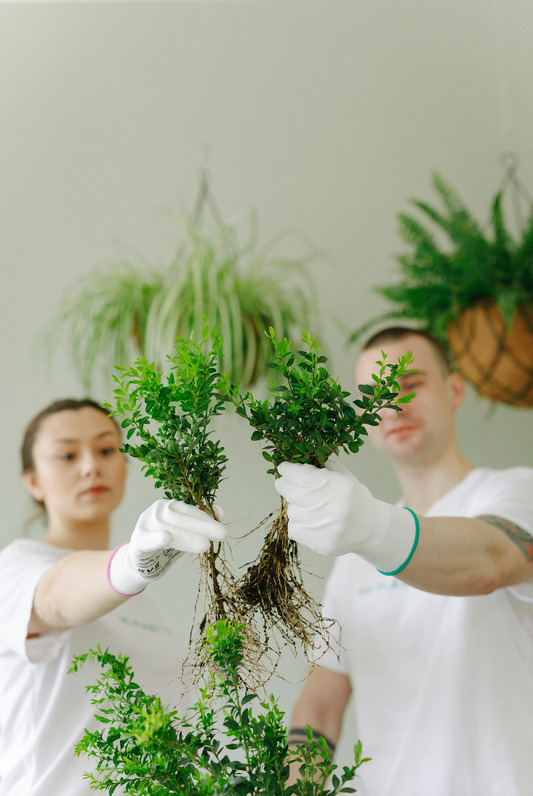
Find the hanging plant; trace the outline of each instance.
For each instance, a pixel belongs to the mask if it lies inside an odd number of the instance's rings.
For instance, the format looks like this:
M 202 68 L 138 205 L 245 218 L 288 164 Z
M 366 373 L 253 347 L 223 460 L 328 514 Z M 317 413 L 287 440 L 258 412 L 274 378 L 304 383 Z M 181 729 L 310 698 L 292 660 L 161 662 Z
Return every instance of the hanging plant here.
M 205 641 L 206 653 L 211 660 L 211 675 L 200 692 L 200 698 L 185 718 L 163 706 L 159 697 L 147 694 L 134 682 L 135 677 L 127 658 L 99 649 L 75 656 L 71 672 L 77 672 L 87 660 L 99 662 L 105 671 L 94 685 L 87 688 L 98 711 L 94 716 L 104 726 L 93 732 L 87 731 L 76 747 L 76 755 L 86 754 L 97 761 L 95 772 L 84 774 L 92 789 L 113 793 L 121 785 L 125 792 L 153 796 L 267 796 L 335 796 L 340 793 L 355 793 L 355 788 L 349 786 L 361 765 L 370 759 L 362 757 L 361 741 L 354 746 L 354 763 L 336 774 L 337 766 L 332 763 L 325 739 L 314 740 L 311 727 L 306 741 L 295 750 L 288 748 L 282 713 L 273 695 L 261 701 L 254 712 L 255 694 L 242 690 L 240 669 L 243 659 L 244 627 L 222 620 L 206 628 Z M 290 763 L 298 764 L 299 775 L 295 785 L 287 785 Z M 326 785 L 331 775 L 331 786 Z
M 391 408 L 401 412 L 401 404 L 409 402 L 415 393 L 398 398 L 400 389 L 396 379 L 410 373 L 411 352 L 407 352 L 396 364 L 385 363 L 385 353 L 371 385 L 359 385 L 361 397 L 349 402 L 349 394 L 328 372 L 325 366 L 327 359 L 319 350 L 317 342 L 306 331 L 301 334 L 303 349 L 294 354 L 289 339 L 277 341 L 272 327 L 268 333 L 276 354 L 269 364 L 283 382 L 278 385 L 273 379 L 269 388 L 272 399 L 259 400 L 249 392 L 243 395 L 225 376 L 221 382 L 221 394 L 235 405 L 237 414 L 245 418 L 254 429 L 251 439 L 264 442 L 263 457 L 272 465 L 268 472 L 276 477 L 279 464 L 284 461 L 311 464 L 321 469 L 332 454 L 338 454 L 340 449 L 355 454 L 363 443 L 367 425 L 379 425 L 381 410 Z M 303 582 L 297 544 L 288 537 L 287 505 L 282 498 L 279 510 L 265 519 L 269 524 L 262 551 L 237 584 L 235 600 L 241 614 L 248 618 L 255 617 L 258 625 L 264 627 L 265 639 L 278 633 L 284 641 L 295 649 L 300 642 L 308 652 L 312 649 L 317 632 L 328 643 L 331 621 L 322 617 L 320 605 L 307 593 Z
M 401 319 L 418 322 L 419 327 L 433 334 L 450 350 L 458 367 L 480 394 L 492 400 L 533 407 L 533 206 L 519 238 L 515 240 L 505 225 L 502 208 L 503 190 L 497 193 L 491 205 L 489 233 L 485 233 L 452 188 L 436 175 L 432 181 L 444 205 L 444 213 L 417 199 L 411 202 L 435 227 L 446 235 L 450 244 L 443 249 L 431 231 L 412 215 L 400 214 L 400 234 L 413 250 L 398 257 L 402 279 L 396 284 L 376 289 L 397 307 L 355 331 L 349 339 L 353 343 L 379 321 Z M 514 174 L 517 165 L 512 163 L 507 176 L 513 190 L 524 193 Z
M 208 323 L 219 330 L 224 339 L 220 354 L 233 381 L 250 387 L 265 374 L 265 364 L 273 354 L 271 342 L 264 333 L 271 325 L 287 336 L 302 328 L 317 329 L 314 290 L 307 266 L 322 255 L 317 248 L 298 235 L 299 256 L 281 255 L 278 250 L 290 233 L 280 233 L 262 248 L 258 247 L 256 210 L 241 210 L 235 221 L 225 223 L 213 212 L 217 224 L 212 234 L 207 234 L 200 224 L 202 204 L 212 201 L 208 186 L 203 185 L 204 194 L 194 216 L 176 216 L 181 232 L 174 258 L 165 268 L 159 269 L 144 260 L 123 256 L 117 261 L 96 269 L 84 277 L 72 287 L 60 304 L 48 340 L 49 351 L 55 350 L 60 334 L 68 338 L 71 358 L 78 376 L 86 391 L 93 392 L 99 376 L 105 380 L 115 364 L 125 365 L 141 354 L 162 365 L 177 336 L 188 338 L 194 333 L 199 334 L 203 326 L 202 315 L 206 315 Z M 238 228 L 247 221 L 247 240 L 240 244 Z

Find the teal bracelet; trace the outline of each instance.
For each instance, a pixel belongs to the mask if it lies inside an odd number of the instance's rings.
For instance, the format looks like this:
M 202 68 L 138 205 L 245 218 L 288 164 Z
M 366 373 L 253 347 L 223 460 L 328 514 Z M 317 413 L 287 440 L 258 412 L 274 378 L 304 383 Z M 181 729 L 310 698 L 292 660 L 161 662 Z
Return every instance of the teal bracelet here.
M 413 515 L 415 522 L 415 537 L 413 545 L 409 555 L 405 561 L 400 567 L 395 570 L 391 572 L 386 572 L 378 570 L 381 574 L 388 576 L 394 576 L 401 572 L 404 568 L 405 569 L 410 562 L 417 548 L 419 540 L 419 535 L 420 531 L 418 518 L 414 511 L 406 507 L 402 507 Z

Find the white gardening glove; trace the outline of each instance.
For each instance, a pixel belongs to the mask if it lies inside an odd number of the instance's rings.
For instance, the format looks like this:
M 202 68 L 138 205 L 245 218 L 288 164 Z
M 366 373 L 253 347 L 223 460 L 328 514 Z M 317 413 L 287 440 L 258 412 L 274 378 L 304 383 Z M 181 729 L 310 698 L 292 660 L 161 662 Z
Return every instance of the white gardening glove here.
M 118 547 L 110 557 L 107 570 L 109 582 L 114 590 L 122 594 L 131 595 L 139 593 L 152 581 L 161 578 L 184 552 L 202 553 L 207 551 L 211 541 L 218 542 L 223 541 L 227 534 L 226 526 L 215 520 L 197 507 L 177 500 L 161 499 L 152 504 L 146 511 L 141 514 L 129 542 Z M 220 509 L 216 512 L 220 517 Z
M 277 468 L 281 476 L 275 483 L 276 489 L 288 503 L 289 531 L 290 538 L 321 554 L 338 556 L 351 552 L 359 555 L 385 574 L 396 574 L 406 566 L 415 550 L 418 539 L 418 522 L 412 511 L 395 507 L 374 498 L 368 489 L 357 480 L 337 459 L 332 457 L 323 470 L 307 464 L 283 463 Z

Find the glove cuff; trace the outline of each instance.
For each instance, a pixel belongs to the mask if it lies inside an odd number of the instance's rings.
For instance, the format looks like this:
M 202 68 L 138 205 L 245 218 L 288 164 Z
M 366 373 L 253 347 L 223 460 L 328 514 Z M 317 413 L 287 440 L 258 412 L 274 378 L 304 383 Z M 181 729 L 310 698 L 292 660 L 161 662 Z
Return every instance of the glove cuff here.
M 399 573 L 408 565 L 417 547 L 419 538 L 419 525 L 417 515 L 409 509 L 394 507 L 384 502 L 375 500 L 375 511 L 374 530 L 362 549 L 356 550 L 359 555 L 373 565 L 383 574 L 393 576 Z
M 132 565 L 129 554 L 129 543 L 123 543 L 113 550 L 108 560 L 106 573 L 108 582 L 113 590 L 123 596 L 134 596 L 144 591 L 148 584 L 145 579 L 141 578 L 135 571 Z
M 403 507 L 405 511 L 411 512 L 415 522 L 415 535 L 411 550 L 408 556 L 404 562 L 396 569 L 394 571 L 388 572 L 382 570 L 378 570 L 381 574 L 389 576 L 394 576 L 398 574 L 407 567 L 411 560 L 417 548 L 419 539 L 419 533 L 420 531 L 418 518 L 414 511 L 406 507 Z

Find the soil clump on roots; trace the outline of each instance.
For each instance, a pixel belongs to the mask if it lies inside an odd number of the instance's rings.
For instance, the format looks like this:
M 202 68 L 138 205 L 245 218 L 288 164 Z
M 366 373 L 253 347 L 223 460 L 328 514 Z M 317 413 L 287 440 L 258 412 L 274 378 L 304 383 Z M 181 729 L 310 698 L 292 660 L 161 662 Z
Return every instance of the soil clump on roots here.
M 223 544 L 212 542 L 208 551 L 199 556 L 200 579 L 194 614 L 195 615 L 189 641 L 189 652 L 183 664 L 183 672 L 194 685 L 198 685 L 208 671 L 216 674 L 216 669 L 205 634 L 206 628 L 222 620 L 236 623 L 242 627 L 242 639 L 243 659 L 239 672 L 240 683 L 249 691 L 256 691 L 266 683 L 272 674 L 272 669 L 268 664 L 268 659 L 264 657 L 264 646 L 256 627 L 246 619 L 239 602 L 236 598 L 237 584 L 236 578 L 223 554 Z M 196 618 L 200 614 L 200 602 L 202 606 L 203 615 L 201 620 L 197 625 Z
M 280 509 L 269 515 L 258 527 L 270 522 L 263 546 L 258 557 L 248 568 L 246 572 L 237 582 L 233 600 L 239 613 L 245 617 L 248 625 L 255 621 L 263 626 L 262 644 L 265 651 L 273 652 L 268 639 L 277 641 L 278 637 L 296 653 L 299 642 L 308 655 L 316 644 L 318 634 L 329 648 L 329 630 L 335 621 L 323 618 L 320 605 L 307 592 L 303 583 L 302 568 L 297 543 L 289 539 L 287 505 L 282 499 Z M 277 643 L 277 654 L 281 654 L 281 645 Z

